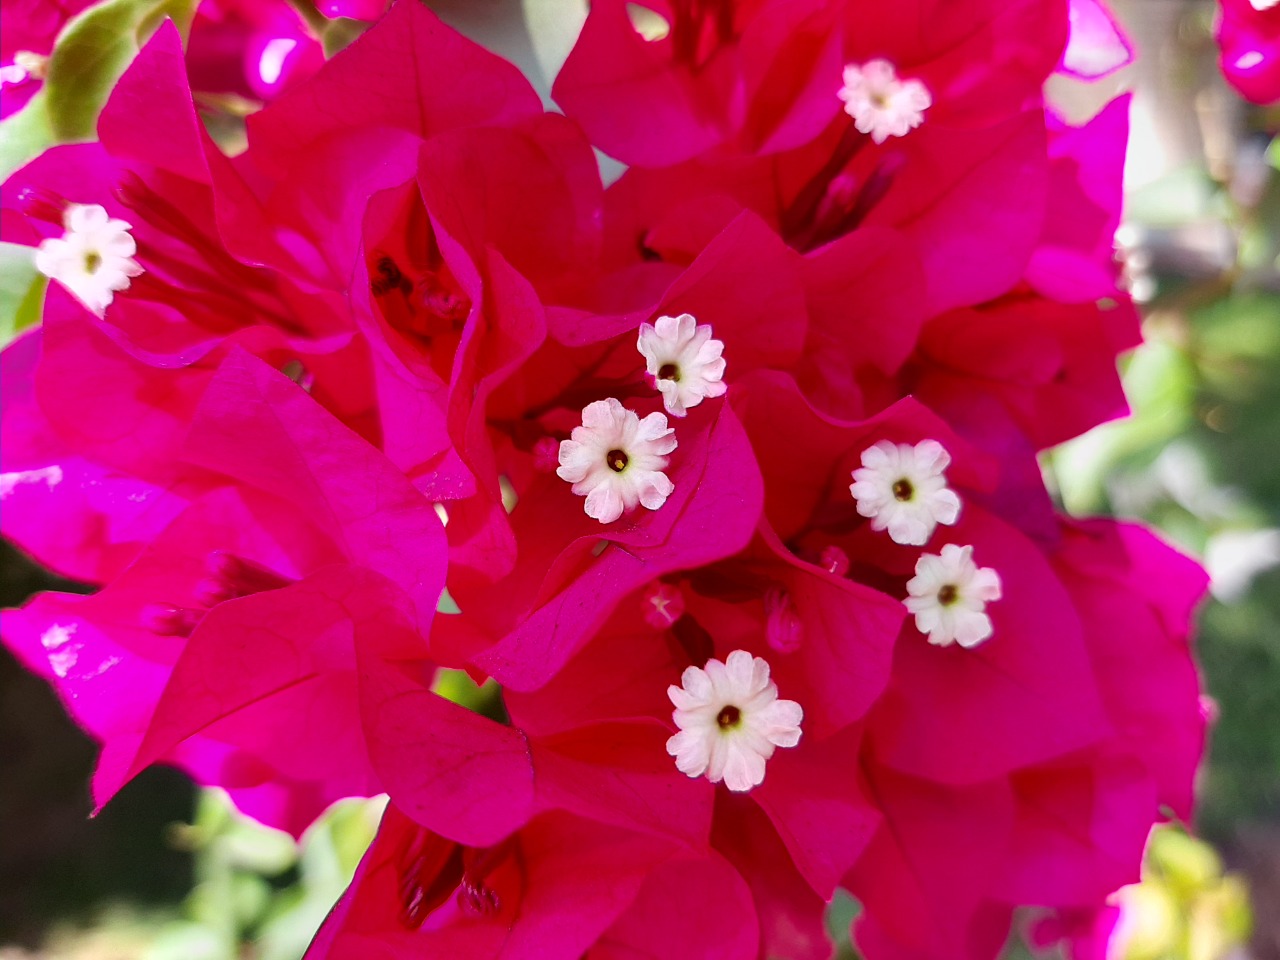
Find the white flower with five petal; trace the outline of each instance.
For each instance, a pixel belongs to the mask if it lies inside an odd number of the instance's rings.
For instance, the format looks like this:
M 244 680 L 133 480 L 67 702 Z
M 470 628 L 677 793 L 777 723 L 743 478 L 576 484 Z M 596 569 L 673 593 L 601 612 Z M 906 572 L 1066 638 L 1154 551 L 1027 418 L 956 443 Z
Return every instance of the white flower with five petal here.
M 797 702 L 780 699 L 767 662 L 741 649 L 731 652 L 724 662 L 711 658 L 702 669 L 691 666 L 683 672 L 681 686 L 670 685 L 667 693 L 674 706 L 673 719 L 680 731 L 667 741 L 667 752 L 675 758 L 677 769 L 691 777 L 706 776 L 713 784 L 723 780 L 730 790 L 742 793 L 763 782 L 766 763 L 777 747 L 793 747 L 800 741 L 803 710 Z
M 662 394 L 666 411 L 674 416 L 684 417 L 688 409 L 701 403 L 704 398 L 720 397 L 728 389 L 722 380 L 726 364 L 722 356 L 723 342 L 712 338 L 712 327 L 698 324 L 691 314 L 682 314 L 678 317 L 660 316 L 653 324 L 641 323 L 637 347 L 646 360 L 647 372 L 655 378 L 655 385 Z
M 131 278 L 141 275 L 143 269 L 132 256 L 138 251 L 130 232 L 132 224 L 111 217 L 101 205 L 70 204 L 64 214 L 65 234 L 60 238 L 48 238 L 40 244 L 35 253 L 35 266 L 42 274 L 61 283 L 92 312 L 101 318 L 117 292 L 129 288 Z
M 903 602 L 914 615 L 917 629 L 927 635 L 929 642 L 936 645 L 958 644 L 970 649 L 988 638 L 993 634 L 992 621 L 985 611 L 987 603 L 1000 599 L 1002 592 L 1000 576 L 993 568 L 979 568 L 972 559 L 973 547 L 946 544 L 940 555 L 922 554 L 915 567 L 916 576 L 907 583 L 908 596 Z
M 843 69 L 843 85 L 837 94 L 844 103 L 844 111 L 853 118 L 857 130 L 870 135 L 878 145 L 891 137 L 901 137 L 922 123 L 924 111 L 932 105 L 931 94 L 918 79 L 899 80 L 892 63 L 878 57 L 861 65 L 848 63 Z
M 660 509 L 675 487 L 663 472 L 668 463 L 668 455 L 677 447 L 677 441 L 663 414 L 655 412 L 641 419 L 615 398 L 592 402 L 583 409 L 582 426 L 573 429 L 571 439 L 562 441 L 559 446 L 557 475 L 573 484 L 572 492 L 586 497 L 584 508 L 587 515 L 604 523 L 610 523 L 640 505 L 652 510 Z
M 857 502 L 858 513 L 871 519 L 872 530 L 887 530 L 896 543 L 907 545 L 924 545 L 939 524 L 954 524 L 958 516 L 961 504 L 957 494 L 947 486 L 944 474 L 951 458 L 941 444 L 933 440 L 925 440 L 913 445 L 881 440 L 863 452 L 861 458 L 863 468 L 853 471 L 850 491 Z

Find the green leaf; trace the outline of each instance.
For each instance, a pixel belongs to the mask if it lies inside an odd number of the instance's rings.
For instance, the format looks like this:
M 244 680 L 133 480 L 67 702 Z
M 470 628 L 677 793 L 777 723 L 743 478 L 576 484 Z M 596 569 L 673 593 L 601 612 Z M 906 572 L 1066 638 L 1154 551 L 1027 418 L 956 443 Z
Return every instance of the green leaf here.
M 235 956 L 235 946 L 222 937 L 216 929 L 194 922 L 183 922 L 166 925 L 143 955 L 143 960 L 229 960 Z
M 97 118 L 111 90 L 141 47 L 166 18 L 172 18 L 185 34 L 195 9 L 195 0 L 109 0 L 90 8 L 69 22 L 60 35 L 50 59 L 44 89 L 50 126 L 59 143 L 93 138 Z
M 56 141 L 49 119 L 43 91 L 40 91 L 18 112 L 0 122 L 0 180 L 8 179 L 11 174 L 31 161 Z
M 47 281 L 35 268 L 33 248 L 0 241 L 0 347 L 5 346 L 24 330 L 39 323 Z
M 109 0 L 91 7 L 69 21 L 60 34 L 47 66 L 47 74 L 43 87 L 22 110 L 0 123 L 0 180 L 5 179 L 49 147 L 61 143 L 79 142 L 94 139 L 97 118 L 110 92 L 138 51 L 166 18 L 172 18 L 184 35 L 190 24 L 197 0 Z
M 359 20 L 344 18 L 336 18 L 328 24 L 321 34 L 323 50 L 326 58 L 331 58 L 352 43 L 368 28 L 369 24 Z

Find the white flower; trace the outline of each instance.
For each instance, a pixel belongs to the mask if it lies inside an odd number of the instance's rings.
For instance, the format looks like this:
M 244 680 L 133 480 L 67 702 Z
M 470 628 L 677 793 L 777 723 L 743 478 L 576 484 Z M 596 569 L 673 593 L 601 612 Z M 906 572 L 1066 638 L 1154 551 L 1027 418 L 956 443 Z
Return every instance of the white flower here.
M 641 323 L 637 347 L 647 360 L 647 372 L 655 378 L 655 384 L 662 394 L 667 412 L 678 417 L 684 417 L 688 409 L 701 403 L 704 398 L 720 397 L 728 388 L 722 381 L 726 363 L 722 356 L 723 342 L 711 338 L 712 330 L 709 325 L 699 325 L 691 314 L 682 314 L 678 317 L 660 316 L 654 324 Z
M 966 649 L 975 646 L 992 635 L 993 629 L 990 618 L 985 612 L 986 604 L 1001 598 L 1001 581 L 995 569 L 977 567 L 972 558 L 973 546 L 943 545 L 941 555 L 922 554 L 915 567 L 916 576 L 906 584 L 909 597 L 903 602 L 914 615 L 917 630 L 928 635 L 930 644 L 947 645 L 956 642 Z
M 1249 0 L 1253 9 L 1260 12 L 1268 10 L 1276 6 L 1280 1 L 1280 0 Z
M 862 65 L 848 64 L 843 69 L 843 86 L 838 92 L 846 113 L 853 117 L 857 131 L 870 134 L 875 143 L 882 143 L 891 136 L 902 137 L 922 122 L 924 110 L 932 105 L 931 95 L 922 83 L 916 79 L 899 80 L 892 63 L 876 57 Z
M 933 440 L 925 440 L 913 445 L 882 440 L 863 452 L 861 458 L 863 468 L 853 471 L 850 490 L 857 503 L 858 514 L 871 518 L 872 530 L 887 530 L 896 543 L 907 545 L 924 545 L 938 524 L 954 524 L 961 504 L 956 493 L 947 487 L 944 472 L 951 458 L 941 444 Z
M 677 441 L 663 414 L 655 412 L 641 419 L 615 398 L 590 403 L 582 412 L 583 425 L 572 430 L 571 439 L 562 441 L 559 447 L 557 475 L 573 484 L 573 493 L 586 496 L 584 507 L 586 514 L 603 523 L 611 522 L 640 505 L 652 510 L 659 509 L 675 488 L 662 470 L 668 465 L 668 455 L 677 447 Z
M 769 679 L 769 663 L 743 650 L 735 650 L 722 662 L 712 657 L 702 669 L 690 666 L 682 673 L 682 686 L 668 686 L 668 695 L 675 707 L 672 718 L 681 731 L 667 740 L 667 752 L 675 758 L 677 769 L 691 777 L 706 776 L 713 783 L 723 780 L 731 791 L 744 792 L 763 782 L 766 761 L 772 756 L 776 747 L 793 747 L 800 741 L 803 710 L 797 702 L 778 699 L 776 684 Z
M 64 214 L 65 233 L 62 238 L 44 239 L 35 252 L 35 265 L 42 274 L 61 283 L 89 309 L 101 318 L 114 297 L 114 293 L 129 288 L 130 279 L 142 273 L 144 269 L 132 258 L 138 249 L 130 233 L 131 224 L 112 218 L 101 205 L 70 204 Z

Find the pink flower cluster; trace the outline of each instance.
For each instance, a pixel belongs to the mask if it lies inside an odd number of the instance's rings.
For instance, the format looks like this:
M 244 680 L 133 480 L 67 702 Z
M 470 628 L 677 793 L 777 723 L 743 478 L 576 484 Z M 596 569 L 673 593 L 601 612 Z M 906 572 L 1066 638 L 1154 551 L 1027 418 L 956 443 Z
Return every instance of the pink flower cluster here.
M 1037 453 L 1125 411 L 1115 356 L 1138 342 L 1137 318 L 1112 257 L 1127 123 L 1124 100 L 1077 129 L 1048 113 L 1041 90 L 1068 42 L 1067 0 L 597 0 L 553 91 L 568 116 L 548 112 L 517 69 L 445 27 L 419 3 L 401 0 L 363 38 L 248 120 L 248 151 L 228 159 L 196 116 L 177 31 L 163 27 L 121 79 L 99 121 L 100 142 L 53 148 L 3 185 L 3 228 L 51 278 L 42 325 L 3 352 L 3 532 L 57 571 L 102 587 L 90 597 L 47 593 L 3 617 L 3 639 L 104 745 L 93 788 L 100 805 L 149 763 L 174 763 L 263 821 L 299 833 L 336 798 L 389 793 L 379 836 L 308 954 L 309 958 L 827 958 L 823 906 L 841 886 L 861 902 L 854 938 L 869 960 L 990 960 L 1021 908 L 1064 931 L 1087 928 L 1114 889 L 1135 879 L 1150 825 L 1189 816 L 1205 728 L 1187 625 L 1206 580 L 1200 568 L 1134 525 L 1062 516 L 1043 484 Z M 442 667 L 499 685 L 484 716 L 434 692 Z M 604 189 L 593 145 L 630 165 Z

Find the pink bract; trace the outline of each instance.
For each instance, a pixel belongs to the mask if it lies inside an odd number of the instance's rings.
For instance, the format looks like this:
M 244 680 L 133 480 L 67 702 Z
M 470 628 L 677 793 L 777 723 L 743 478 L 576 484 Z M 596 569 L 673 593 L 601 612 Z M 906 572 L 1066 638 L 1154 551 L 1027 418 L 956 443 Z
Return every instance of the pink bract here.
M 1255 103 L 1270 104 L 1280 100 L 1280 8 L 1259 9 L 1248 0 L 1221 0 L 1216 35 L 1221 49 L 1220 62 L 1225 77 L 1242 96 Z

